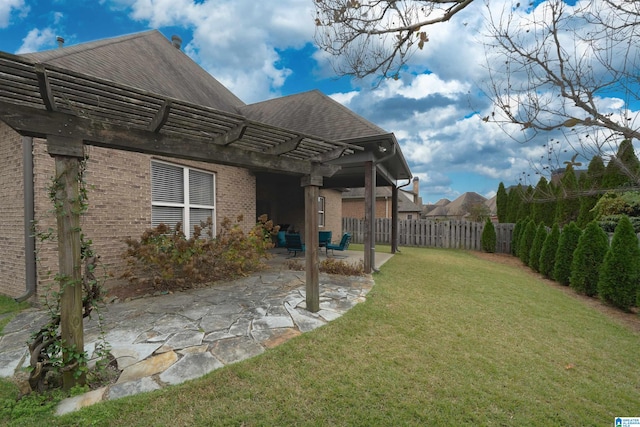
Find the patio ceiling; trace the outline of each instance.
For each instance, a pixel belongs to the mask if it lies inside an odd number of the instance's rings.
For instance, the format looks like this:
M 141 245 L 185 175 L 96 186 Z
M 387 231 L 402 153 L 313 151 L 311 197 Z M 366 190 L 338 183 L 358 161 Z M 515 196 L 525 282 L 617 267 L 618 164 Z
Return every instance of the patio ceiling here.
M 339 165 L 325 163 L 364 150 L 363 146 L 330 140 L 249 119 L 243 115 L 217 110 L 149 92 L 107 80 L 32 61 L 0 51 L 0 118 L 22 135 L 49 138 L 57 146 L 58 154 L 77 153 L 79 148 L 73 145 L 72 140 L 105 147 L 244 167 L 254 170 L 274 171 L 297 175 L 310 175 L 330 177 L 340 169 Z

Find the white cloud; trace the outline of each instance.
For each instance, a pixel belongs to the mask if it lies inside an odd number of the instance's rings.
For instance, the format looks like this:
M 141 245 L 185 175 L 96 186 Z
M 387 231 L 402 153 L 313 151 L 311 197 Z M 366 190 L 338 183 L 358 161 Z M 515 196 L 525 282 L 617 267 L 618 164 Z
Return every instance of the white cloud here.
M 330 95 L 331 98 L 343 105 L 348 107 L 350 102 L 354 97 L 358 96 L 359 92 L 357 91 L 350 91 L 352 92 L 342 93 L 337 93 Z
M 22 40 L 22 44 L 17 51 L 17 54 L 33 52 L 41 50 L 43 46 L 50 45 L 51 41 L 55 39 L 55 33 L 52 29 L 47 27 L 43 29 L 34 28 L 28 32 L 26 37 Z
M 5 28 L 10 25 L 11 17 L 12 13 L 17 12 L 19 16 L 24 17 L 29 12 L 30 8 L 26 5 L 24 0 L 2 0 L 0 3 L 0 28 Z
M 281 59 L 276 49 L 300 48 L 313 39 L 313 3 L 293 0 L 286 0 L 275 2 L 257 2 L 249 0 L 112 0 L 108 3 L 114 8 L 128 10 L 132 19 L 143 22 L 154 28 L 173 26 L 188 28 L 192 31 L 192 38 L 184 48 L 187 53 L 198 61 L 202 66 L 247 103 L 265 100 L 278 94 L 285 80 L 291 73 L 290 69 L 279 65 Z

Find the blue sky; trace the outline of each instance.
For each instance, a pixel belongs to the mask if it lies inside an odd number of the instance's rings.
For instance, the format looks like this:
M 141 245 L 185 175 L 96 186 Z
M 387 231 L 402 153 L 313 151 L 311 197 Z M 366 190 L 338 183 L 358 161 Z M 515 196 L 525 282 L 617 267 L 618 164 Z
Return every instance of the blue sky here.
M 287 0 L 271 1 L 235 0 L 0 0 L 0 50 L 12 53 L 28 52 L 56 48 L 56 36 L 64 37 L 66 46 L 108 37 L 123 35 L 155 28 L 169 38 L 174 34 L 181 36 L 185 52 L 244 101 L 250 103 L 314 89 L 318 89 L 384 129 L 395 133 L 414 175 L 420 178 L 420 192 L 425 203 L 445 198 L 452 200 L 465 192 L 472 191 L 487 197 L 494 195 L 501 180 L 507 185 L 516 184 L 523 171 L 530 174 L 530 160 L 539 158 L 547 137 L 525 144 L 516 142 L 495 125 L 484 123 L 481 119 L 492 106 L 477 86 L 486 76 L 483 48 L 478 41 L 482 28 L 484 2 L 478 1 L 450 22 L 429 30 L 430 42 L 412 58 L 410 70 L 397 81 L 385 81 L 373 90 L 367 82 L 335 77 L 325 55 L 314 46 L 314 13 L 312 0 Z

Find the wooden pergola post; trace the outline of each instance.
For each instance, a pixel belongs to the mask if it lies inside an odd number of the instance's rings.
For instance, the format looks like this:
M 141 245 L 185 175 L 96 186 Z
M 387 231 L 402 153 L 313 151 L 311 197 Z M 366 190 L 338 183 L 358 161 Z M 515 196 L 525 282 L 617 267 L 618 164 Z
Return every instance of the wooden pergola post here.
M 365 273 L 371 273 L 375 268 L 375 228 L 376 178 L 376 164 L 372 161 L 366 161 L 364 165 L 365 191 L 365 207 L 364 230 L 364 269 Z
M 394 184 L 392 187 L 392 213 L 391 236 L 391 253 L 394 254 L 398 251 L 398 203 L 398 198 L 399 190 Z
M 323 180 L 322 176 L 309 175 L 302 178 L 301 184 L 304 188 L 305 208 L 305 260 L 306 282 L 306 306 L 307 310 L 314 313 L 319 311 L 319 248 L 318 205 L 319 188 L 322 186 Z
M 60 322 L 64 366 L 67 367 L 76 362 L 68 349 L 72 352 L 80 353 L 84 351 L 81 255 L 81 245 L 79 183 L 80 160 L 84 157 L 82 140 L 63 138 L 52 136 L 47 138 L 48 150 L 49 154 L 53 156 L 55 161 L 55 200 L 56 208 L 60 288 L 61 293 L 60 308 L 61 317 Z M 78 384 L 84 384 L 86 379 L 84 374 L 77 379 L 74 375 L 75 369 L 63 372 L 63 388 L 67 390 Z

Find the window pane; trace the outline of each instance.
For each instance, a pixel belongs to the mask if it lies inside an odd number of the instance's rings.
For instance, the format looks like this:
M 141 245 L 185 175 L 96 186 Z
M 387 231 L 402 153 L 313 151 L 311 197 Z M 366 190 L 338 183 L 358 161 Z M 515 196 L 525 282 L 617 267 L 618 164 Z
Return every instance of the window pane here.
M 190 212 L 190 231 L 189 235 L 192 235 L 195 225 L 199 225 L 203 222 L 206 222 L 209 217 L 213 218 L 213 209 L 205 209 L 191 208 L 189 212 Z M 205 233 L 203 233 L 203 237 L 207 237 Z M 215 233 L 215 226 L 212 231 Z
M 214 190 L 213 175 L 209 173 L 199 172 L 201 171 L 189 170 L 189 192 L 190 204 L 201 205 L 214 206 Z
M 162 223 L 163 223 L 171 227 L 171 229 L 175 229 L 176 224 L 179 222 L 183 222 L 183 208 L 178 207 L 152 206 L 152 226 L 155 227 Z
M 152 172 L 152 202 L 184 203 L 183 168 L 165 164 L 152 162 L 151 166 Z

